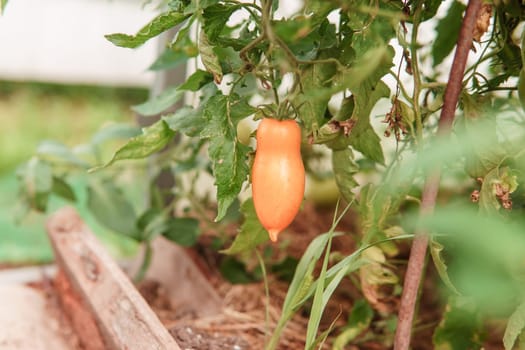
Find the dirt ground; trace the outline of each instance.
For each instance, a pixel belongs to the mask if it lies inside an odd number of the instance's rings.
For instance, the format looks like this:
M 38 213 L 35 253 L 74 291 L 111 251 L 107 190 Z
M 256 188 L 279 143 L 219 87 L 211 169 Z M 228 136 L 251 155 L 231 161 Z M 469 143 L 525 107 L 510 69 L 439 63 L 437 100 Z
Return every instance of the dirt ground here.
M 5 350 L 78 350 L 76 337 L 69 325 L 60 312 L 60 308 L 41 290 L 21 285 L 5 285 L 0 288 L 0 349 Z

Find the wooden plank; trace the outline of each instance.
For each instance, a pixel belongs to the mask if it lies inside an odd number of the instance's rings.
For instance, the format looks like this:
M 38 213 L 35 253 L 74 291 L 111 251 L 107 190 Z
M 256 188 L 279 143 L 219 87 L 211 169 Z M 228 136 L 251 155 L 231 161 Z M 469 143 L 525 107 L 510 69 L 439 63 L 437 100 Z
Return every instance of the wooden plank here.
M 151 263 L 145 278 L 161 282 L 166 289 L 171 303 L 176 310 L 188 312 L 198 317 L 205 317 L 219 314 L 222 310 L 222 300 L 216 291 L 184 249 L 162 237 L 158 237 L 152 242 L 153 252 Z M 185 283 L 180 283 L 180 281 L 185 281 Z
M 62 208 L 48 220 L 47 229 L 55 254 L 57 263 L 69 279 L 72 287 L 85 301 L 95 318 L 108 349 L 158 350 L 171 349 L 178 350 L 180 348 L 127 277 L 117 265 L 84 223 L 73 208 Z

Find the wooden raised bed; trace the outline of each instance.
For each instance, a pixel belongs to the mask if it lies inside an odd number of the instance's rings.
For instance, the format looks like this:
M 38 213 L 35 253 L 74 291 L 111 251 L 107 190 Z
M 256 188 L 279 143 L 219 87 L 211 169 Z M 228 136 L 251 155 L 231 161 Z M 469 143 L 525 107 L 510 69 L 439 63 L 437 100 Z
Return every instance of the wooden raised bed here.
M 73 208 L 63 208 L 48 220 L 47 229 L 55 254 L 58 268 L 55 283 L 62 305 L 68 316 L 85 349 L 181 349 L 177 343 L 122 270 L 110 256 L 84 223 Z M 179 248 L 169 256 L 158 254 L 152 263 L 158 267 L 150 269 L 155 273 L 163 275 L 169 289 L 174 291 L 176 299 L 186 306 L 197 302 L 203 314 L 217 312 L 220 307 L 220 300 L 213 289 L 203 277 L 183 250 Z

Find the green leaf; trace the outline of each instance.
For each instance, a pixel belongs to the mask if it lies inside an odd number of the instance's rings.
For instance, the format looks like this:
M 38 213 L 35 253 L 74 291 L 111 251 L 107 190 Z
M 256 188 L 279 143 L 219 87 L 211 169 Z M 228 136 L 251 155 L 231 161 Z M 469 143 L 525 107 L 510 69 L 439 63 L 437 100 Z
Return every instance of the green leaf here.
M 8 1 L 9 0 L 0 0 L 0 15 L 4 13 L 6 5 L 7 5 Z
M 210 42 L 214 42 L 220 34 L 233 13 L 242 7 L 240 5 L 224 4 L 219 3 L 210 6 L 204 9 L 202 17 L 204 22 L 203 25 L 203 29 L 207 37 Z
M 173 138 L 175 134 L 164 120 L 161 119 L 151 126 L 144 128 L 142 134 L 131 139 L 115 153 L 110 161 L 104 165 L 89 170 L 92 171 L 107 167 L 117 161 L 127 159 L 139 159 L 144 158 L 164 148 Z
M 424 21 L 428 20 L 432 18 L 436 15 L 438 9 L 442 3 L 447 3 L 440 0 L 424 0 L 423 5 L 422 17 L 422 21 Z M 418 6 L 418 4 L 413 4 L 413 6 Z
M 287 45 L 295 56 L 299 59 L 304 60 L 311 60 L 316 58 L 320 50 L 332 47 L 336 44 L 336 40 L 335 25 L 331 24 L 325 17 L 323 23 L 318 23 L 316 15 L 311 17 L 299 17 L 291 19 L 282 19 L 273 22 L 275 32 Z
M 140 241 L 141 237 L 140 233 L 135 225 L 137 218 L 134 208 L 130 202 L 119 188 L 110 180 L 104 180 L 92 179 L 88 185 L 87 194 L 87 207 L 97 220 L 101 224 L 114 231 L 128 236 L 136 240 Z
M 62 163 L 66 164 L 80 167 L 85 168 L 90 165 L 77 157 L 68 147 L 61 143 L 57 141 L 44 141 L 39 144 L 36 152 L 39 157 L 48 161 L 53 162 Z
M 189 15 L 180 13 L 176 11 L 168 11 L 170 12 L 163 13 L 156 17 L 134 35 L 129 35 L 120 33 L 105 35 L 105 38 L 117 46 L 129 48 L 135 48 L 140 46 L 150 39 L 179 24 L 189 17 Z
M 319 326 L 326 304 L 324 299 L 326 275 L 333 237 L 335 227 L 332 227 L 329 233 L 329 238 L 325 250 L 324 258 L 322 262 L 322 266 L 318 280 L 322 283 L 317 283 L 315 287 L 314 297 L 308 322 L 305 345 L 305 349 L 313 349 L 315 345 Z
M 182 107 L 174 113 L 170 115 L 164 116 L 163 119 L 169 126 L 171 130 L 180 132 L 186 135 L 191 137 L 198 136 L 204 127 L 205 119 L 202 110 L 189 107 Z
M 254 282 L 255 280 L 252 275 L 247 272 L 245 264 L 239 261 L 232 257 L 226 257 L 221 263 L 219 269 L 223 277 L 231 283 L 236 284 L 245 284 Z
M 355 339 L 369 327 L 375 313 L 366 300 L 360 299 L 356 300 L 352 308 L 352 311 L 349 317 L 348 324 L 344 327 L 339 335 L 335 338 L 332 349 L 335 350 L 343 350 L 345 346 Z
M 71 201 L 75 201 L 76 197 L 74 192 L 71 186 L 61 178 L 54 176 L 53 177 L 52 192 L 57 195 L 63 198 L 64 199 Z
M 432 45 L 432 52 L 433 65 L 435 66 L 441 63 L 450 53 L 456 44 L 462 21 L 462 16 L 466 6 L 458 1 L 454 1 L 451 5 L 445 17 L 440 20 L 439 21 L 436 26 L 435 33 L 437 33 Z
M 151 241 L 152 239 L 166 231 L 167 226 L 166 221 L 167 221 L 166 214 L 161 210 L 157 208 L 153 207 L 146 210 L 137 220 L 136 226 L 140 233 L 140 241 Z
M 179 86 L 179 90 L 183 90 L 196 91 L 200 90 L 203 86 L 213 81 L 213 75 L 206 71 L 201 70 L 197 69 L 183 84 Z
M 448 268 L 441 253 L 444 249 L 444 246 L 435 240 L 433 239 L 430 245 L 430 251 L 434 264 L 439 275 L 444 284 L 455 294 L 460 295 L 459 291 L 456 288 L 452 282 L 447 271 Z
M 209 146 L 208 151 L 212 164 L 212 168 L 216 183 L 217 189 L 218 211 L 216 221 L 221 220 L 226 213 L 228 208 L 237 197 L 249 172 L 249 168 L 247 162 L 247 156 L 250 149 L 249 147 L 237 142 L 236 131 L 236 124 L 242 119 L 253 113 L 253 108 L 249 108 L 245 100 L 240 100 L 237 95 L 225 96 L 220 94 L 211 97 L 206 105 L 204 112 L 204 116 L 206 120 L 205 126 L 200 135 L 203 138 L 209 139 Z
M 363 83 L 367 85 L 366 88 L 370 90 L 377 84 L 382 77 L 388 73 L 391 67 L 395 52 L 391 46 L 384 45 L 371 48 L 356 58 L 351 67 L 341 72 L 335 78 L 332 88 L 322 93 L 323 95 L 328 94 L 332 94 L 349 89 L 353 91 L 362 88 Z M 314 97 L 319 96 L 319 92 L 311 94 Z
M 184 93 L 178 86 L 167 89 L 160 94 L 145 102 L 141 104 L 133 106 L 132 110 L 144 116 L 151 116 L 159 114 L 171 107 L 176 103 L 183 97 Z
M 505 150 L 501 145 L 498 139 L 497 131 L 497 122 L 496 117 L 497 113 L 491 105 L 489 100 L 479 95 L 470 95 L 463 92 L 461 99 L 465 116 L 463 120 L 463 125 L 459 124 L 458 128 L 462 131 L 461 138 L 462 143 L 465 154 L 465 168 L 468 174 L 473 178 L 484 177 L 490 171 L 500 164 L 502 159 L 507 155 Z
M 136 136 L 142 133 L 141 132 L 140 128 L 134 125 L 127 124 L 121 123 L 114 123 L 116 124 L 111 124 L 102 128 L 93 135 L 90 143 L 97 146 L 107 141 L 114 140 L 124 139 L 128 139 Z
M 474 298 L 477 303 L 478 307 L 489 312 L 500 311 L 514 302 L 516 297 L 521 296 L 522 282 L 520 274 L 515 268 L 523 259 L 523 252 L 525 248 L 525 239 L 523 235 L 523 221 L 513 222 L 502 217 L 494 215 L 480 214 L 471 204 L 461 205 L 451 205 L 442 208 L 438 207 L 434 214 L 418 218 L 413 217 L 414 223 L 418 220 L 419 227 L 430 232 L 439 232 L 441 241 L 446 247 L 448 253 L 451 257 L 449 265 L 449 273 L 453 279 L 458 290 L 464 295 Z
M 325 233 L 316 237 L 312 240 L 303 254 L 298 264 L 293 278 L 288 289 L 283 305 L 280 323 L 283 320 L 287 320 L 293 313 L 304 301 L 311 289 L 313 278 L 313 270 L 316 264 L 323 252 L 328 242 L 331 233 Z
M 501 170 L 498 168 L 494 168 L 493 170 L 489 171 L 483 179 L 483 182 L 481 188 L 479 200 L 479 207 L 481 213 L 490 214 L 494 214 L 499 210 L 501 206 L 494 192 L 494 187 L 499 181 L 499 175 Z
M 244 217 L 244 221 L 233 243 L 228 249 L 221 251 L 221 253 L 229 255 L 237 254 L 251 251 L 264 242 L 268 241 L 268 236 L 267 232 L 260 223 L 257 217 L 252 199 L 250 198 L 242 203 L 241 208 L 241 212 Z
M 512 350 L 516 341 L 525 328 L 525 303 L 521 303 L 510 316 L 507 324 L 503 338 L 503 343 L 506 350 Z
M 199 222 L 197 219 L 191 218 L 171 218 L 167 223 L 167 228 L 163 235 L 163 236 L 172 241 L 182 246 L 186 246 L 187 247 L 195 245 L 196 242 L 200 233 Z
M 301 74 L 301 81 L 303 89 L 303 94 L 299 94 L 293 101 L 294 105 L 299 107 L 299 115 L 305 126 L 307 134 L 316 134 L 321 125 L 325 124 L 325 115 L 331 95 L 329 94 L 313 97 L 311 96 L 331 86 L 331 80 L 334 76 L 336 72 L 333 64 L 312 64 L 303 70 Z
M 186 8 L 185 13 L 192 12 L 197 12 L 198 10 L 202 10 L 219 2 L 219 0 L 191 0 L 191 2 Z
M 150 66 L 148 69 L 153 71 L 157 71 L 171 69 L 175 68 L 187 61 L 189 57 L 185 52 L 181 51 L 175 51 L 171 48 L 167 48 Z
M 339 150 L 332 150 L 332 167 L 337 186 L 343 198 L 349 203 L 356 197 L 352 190 L 356 188 L 358 184 L 354 177 L 359 170 L 357 165 L 354 161 L 354 156 L 352 150 L 347 147 L 345 149 Z
M 294 273 L 297 267 L 298 263 L 298 259 L 294 258 L 290 256 L 286 256 L 283 260 L 271 266 L 271 270 L 272 274 L 281 280 L 289 282 L 293 279 Z
M 190 33 L 190 30 L 196 16 L 192 16 L 182 27 L 178 29 L 175 39 L 155 61 L 149 68 L 151 70 L 157 70 L 172 69 L 185 62 L 190 58 L 198 56 L 198 50 L 196 44 L 192 41 L 192 37 Z
M 384 234 L 385 227 L 388 225 L 388 221 L 391 216 L 398 212 L 400 205 L 404 202 L 405 196 L 411 188 L 412 184 L 411 177 L 405 182 L 391 182 L 378 185 L 369 184 L 364 186 L 360 191 L 359 206 L 359 210 L 363 234 L 363 242 L 371 242 L 375 241 Z M 392 183 L 397 184 L 392 189 Z
M 381 81 L 374 85 L 370 84 L 370 81 L 366 81 L 358 88 L 351 91 L 354 93 L 354 101 L 355 105 L 352 117 L 356 122 L 349 136 L 350 141 L 350 145 L 367 157 L 379 163 L 384 164 L 384 157 L 380 142 L 380 137 L 376 134 L 369 121 L 371 112 L 378 100 L 389 96 L 390 91 L 387 85 Z
M 459 297 L 450 297 L 445 313 L 441 322 L 436 329 L 433 337 L 433 341 L 436 349 L 453 350 L 478 349 L 480 343 L 481 323 L 475 309 L 475 305 L 467 299 Z
M 53 181 L 52 167 L 48 163 L 36 157 L 33 157 L 17 171 L 17 176 L 23 187 L 24 195 L 30 207 L 38 211 L 45 211 L 47 208 L 49 193 L 52 191 Z
M 198 44 L 199 54 L 200 52 L 202 62 L 208 72 L 212 73 L 214 77 L 214 81 L 219 85 L 222 80 L 223 74 L 221 66 L 217 55 L 214 51 L 214 47 L 210 44 L 206 35 L 204 31 L 201 30 Z

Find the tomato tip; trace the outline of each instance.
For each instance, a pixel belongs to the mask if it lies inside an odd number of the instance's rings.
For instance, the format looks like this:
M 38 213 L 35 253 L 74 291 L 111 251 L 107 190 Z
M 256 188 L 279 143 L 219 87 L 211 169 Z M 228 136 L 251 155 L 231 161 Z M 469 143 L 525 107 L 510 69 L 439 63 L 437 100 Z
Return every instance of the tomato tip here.
M 268 230 L 269 236 L 271 241 L 275 243 L 277 240 L 278 236 L 281 231 L 277 229 L 270 229 Z

